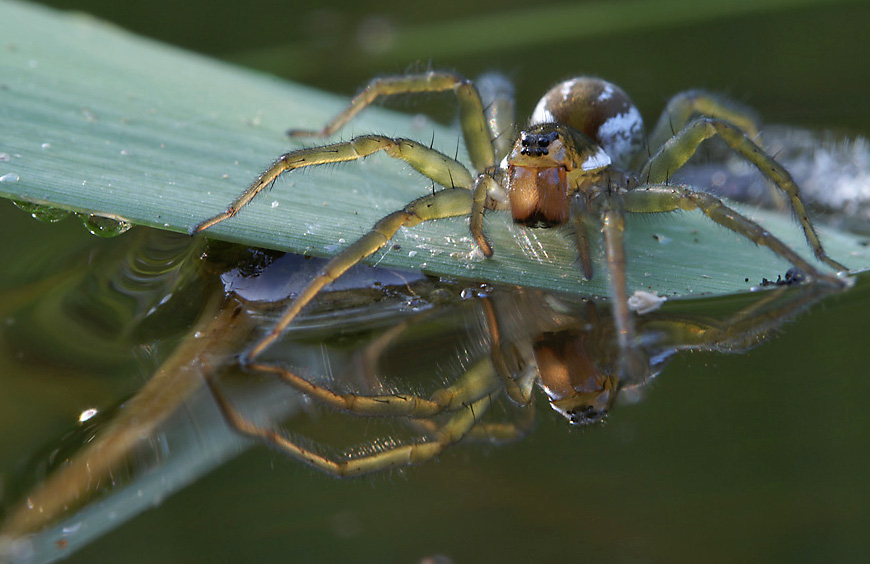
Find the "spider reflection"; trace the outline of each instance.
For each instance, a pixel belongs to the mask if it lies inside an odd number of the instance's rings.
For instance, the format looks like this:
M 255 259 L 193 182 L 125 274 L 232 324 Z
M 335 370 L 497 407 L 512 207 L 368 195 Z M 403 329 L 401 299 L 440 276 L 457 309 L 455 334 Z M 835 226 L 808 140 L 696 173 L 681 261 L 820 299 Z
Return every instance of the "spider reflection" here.
M 322 471 L 341 478 L 425 462 L 459 441 L 506 441 L 522 437 L 535 420 L 535 388 L 542 391 L 550 406 L 575 426 L 602 421 L 621 392 L 640 389 L 657 375 L 669 357 L 680 350 L 744 351 L 763 341 L 771 332 L 812 303 L 835 290 L 821 285 L 772 288 L 751 296 L 748 304 L 720 317 L 678 314 L 679 303 L 637 317 L 638 341 L 644 368 L 626 379 L 619 369 L 621 352 L 615 334 L 617 326 L 606 304 L 525 289 L 496 289 L 488 295 L 414 316 L 378 333 L 357 355 L 356 374 L 342 372 L 327 383 L 289 368 L 286 360 L 254 365 L 255 372 L 274 375 L 312 399 L 350 415 L 386 418 L 408 425 L 416 437 L 406 443 L 383 437 L 373 442 L 381 446 L 334 457 L 290 437 L 276 425 L 254 423 L 234 407 L 213 376 L 205 378 L 228 423 L 242 433 L 258 439 Z M 446 354 L 438 345 L 445 335 L 469 335 L 468 324 L 478 327 L 476 346 L 469 346 L 461 369 L 441 387 L 426 393 L 399 390 L 390 373 L 424 371 L 425 357 Z M 494 419 L 487 414 L 496 404 L 500 415 Z M 448 321 L 460 309 L 459 321 Z

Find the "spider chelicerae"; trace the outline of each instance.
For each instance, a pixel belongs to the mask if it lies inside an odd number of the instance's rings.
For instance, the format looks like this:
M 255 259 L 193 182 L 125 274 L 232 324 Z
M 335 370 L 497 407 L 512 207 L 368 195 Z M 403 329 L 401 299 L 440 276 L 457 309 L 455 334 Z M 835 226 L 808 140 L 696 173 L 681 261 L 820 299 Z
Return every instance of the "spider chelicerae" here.
M 754 166 L 786 196 L 816 257 L 840 273 L 848 269 L 826 254 L 791 175 L 754 141 L 760 132 L 751 111 L 721 96 L 698 90 L 682 92 L 671 98 L 653 130 L 647 135 L 639 112 L 625 92 L 613 84 L 595 77 L 578 77 L 556 84 L 538 103 L 526 128 L 515 135 L 512 86 L 502 75 L 485 75 L 476 84 L 456 73 L 434 72 L 373 79 L 351 102 L 349 106 L 319 131 L 290 130 L 294 137 L 328 137 L 377 99 L 389 95 L 452 91 L 459 101 L 461 129 L 474 173 L 461 162 L 414 140 L 372 134 L 358 136 L 348 141 L 292 151 L 281 156 L 223 212 L 192 227 L 192 235 L 232 217 L 285 172 L 308 166 L 357 160 L 380 151 L 405 162 L 445 189 L 423 196 L 378 221 L 368 233 L 336 255 L 287 308 L 278 321 L 239 360 L 249 369 L 279 374 L 303 392 L 358 414 L 427 417 L 444 410 L 456 410 L 477 402 L 468 390 L 447 389 L 429 398 L 404 395 L 370 397 L 336 394 L 292 374 L 289 370 L 256 361 L 321 290 L 348 269 L 386 245 L 401 227 L 412 227 L 422 222 L 457 216 L 469 216 L 472 238 L 485 256 L 494 254 L 482 228 L 486 210 L 509 210 L 516 223 L 536 229 L 572 225 L 583 278 L 593 277 L 589 232 L 595 228 L 602 232 L 616 342 L 620 382 L 631 382 L 646 372 L 628 302 L 623 237 L 625 214 L 699 210 L 711 220 L 773 251 L 804 273 L 808 281 L 842 287 L 846 280 L 820 271 L 769 232 L 705 191 L 668 182 L 672 175 L 686 163 L 704 141 L 717 136 Z

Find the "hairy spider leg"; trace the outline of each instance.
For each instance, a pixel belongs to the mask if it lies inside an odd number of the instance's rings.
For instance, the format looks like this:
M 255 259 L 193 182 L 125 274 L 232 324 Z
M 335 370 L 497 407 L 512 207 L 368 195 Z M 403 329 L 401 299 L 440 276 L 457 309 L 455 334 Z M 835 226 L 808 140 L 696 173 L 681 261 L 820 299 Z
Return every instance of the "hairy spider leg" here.
M 475 82 L 482 101 L 495 155 L 495 162 L 501 161 L 512 149 L 516 136 L 516 125 L 515 92 L 513 84 L 502 73 L 492 72 L 479 76 Z
M 358 94 L 354 97 L 348 107 L 340 113 L 321 130 L 307 130 L 295 129 L 288 131 L 289 135 L 299 137 L 326 137 L 336 132 L 347 123 L 363 109 L 371 104 L 379 97 L 400 94 L 409 94 L 430 92 L 453 91 L 459 102 L 461 127 L 470 159 L 475 169 L 479 171 L 492 167 L 496 162 L 484 107 L 477 89 L 471 81 L 455 73 L 430 71 L 425 73 L 391 77 L 375 78 Z
M 475 242 L 482 253 L 488 258 L 492 256 L 493 252 L 491 247 L 483 232 L 483 221 L 485 208 L 492 203 L 492 194 L 503 194 L 504 190 L 498 182 L 488 173 L 485 172 L 477 176 L 472 187 L 473 196 L 472 207 L 470 211 L 470 231 Z
M 632 169 L 640 168 L 646 158 L 659 151 L 664 144 L 687 124 L 692 117 L 699 116 L 717 118 L 731 123 L 752 139 L 756 139 L 759 135 L 758 119 L 754 111 L 722 96 L 700 90 L 689 90 L 674 95 L 667 104 L 654 128 L 646 141 L 646 145 L 635 157 L 632 163 Z
M 234 216 L 266 187 L 276 180 L 283 173 L 304 167 L 351 161 L 361 159 L 380 151 L 393 158 L 403 160 L 425 176 L 448 188 L 456 187 L 470 189 L 473 181 L 470 173 L 464 165 L 440 152 L 408 139 L 387 137 L 379 135 L 363 135 L 346 142 L 288 152 L 280 157 L 246 190 L 221 213 L 194 226 L 190 231 L 191 235 L 196 234 Z
M 649 159 L 639 173 L 641 180 L 652 184 L 666 182 L 675 171 L 684 165 L 696 151 L 702 142 L 716 135 L 720 137 L 735 151 L 758 168 L 760 172 L 790 198 L 792 208 L 802 227 L 807 240 L 817 258 L 838 271 L 848 271 L 847 267 L 830 258 L 825 251 L 805 208 L 797 185 L 787 170 L 778 163 L 753 141 L 747 137 L 742 129 L 726 121 L 712 118 L 699 118 L 690 122 L 662 146 L 660 150 Z
M 240 433 L 265 442 L 295 458 L 315 468 L 337 477 L 357 476 L 396 467 L 423 463 L 435 457 L 449 446 L 462 440 L 488 410 L 492 398 L 487 395 L 455 411 L 445 423 L 434 430 L 432 440 L 394 447 L 377 453 L 344 460 L 334 460 L 298 444 L 286 436 L 273 429 L 257 425 L 244 417 L 231 405 L 210 376 L 206 376 L 206 382 L 226 421 Z M 473 378 L 490 379 L 497 388 L 499 384 L 494 374 L 489 359 L 485 358 L 473 365 L 466 374 L 474 373 Z
M 472 196 L 468 190 L 460 189 L 446 189 L 415 200 L 402 209 L 386 216 L 377 222 L 372 229 L 329 261 L 318 275 L 312 279 L 293 301 L 275 325 L 241 359 L 242 364 L 250 363 L 275 341 L 298 314 L 321 290 L 325 286 L 339 277 L 348 269 L 386 245 L 401 227 L 413 227 L 421 222 L 458 216 L 466 216 L 471 212 Z
M 801 270 L 812 278 L 826 282 L 836 287 L 842 287 L 843 281 L 835 277 L 820 272 L 775 236 L 753 221 L 724 204 L 722 200 L 708 193 L 694 190 L 688 186 L 677 187 L 670 185 L 650 185 L 626 192 L 622 196 L 624 208 L 627 212 L 638 213 L 651 213 L 698 209 L 712 220 L 759 245 L 766 247 Z

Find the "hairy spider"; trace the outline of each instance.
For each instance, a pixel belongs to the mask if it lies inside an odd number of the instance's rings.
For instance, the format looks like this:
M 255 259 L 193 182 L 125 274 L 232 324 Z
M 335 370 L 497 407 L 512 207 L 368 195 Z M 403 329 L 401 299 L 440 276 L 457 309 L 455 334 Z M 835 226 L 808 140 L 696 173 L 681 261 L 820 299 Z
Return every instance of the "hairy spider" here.
M 628 382 L 645 374 L 628 300 L 623 239 L 624 213 L 651 213 L 698 209 L 713 221 L 767 248 L 795 265 L 810 280 L 836 286 L 845 285 L 842 279 L 823 273 L 758 224 L 736 212 L 714 196 L 691 187 L 668 184 L 672 174 L 685 164 L 702 142 L 717 135 L 785 194 L 817 258 L 838 271 L 848 270 L 825 253 L 791 175 L 754 141 L 759 131 L 751 112 L 728 99 L 702 91 L 687 91 L 672 97 L 649 136 L 645 136 L 641 115 L 622 89 L 600 78 L 580 77 L 560 82 L 540 99 L 527 127 L 514 137 L 512 87 L 501 75 L 486 75 L 477 85 L 453 72 L 428 73 L 373 79 L 340 114 L 319 131 L 291 130 L 290 135 L 324 137 L 335 133 L 367 105 L 386 95 L 444 91 L 453 91 L 459 100 L 461 128 L 474 173 L 459 161 L 413 140 L 370 134 L 337 143 L 292 151 L 280 156 L 258 179 L 221 213 L 192 227 L 192 235 L 232 217 L 284 172 L 308 166 L 356 160 L 381 151 L 408 164 L 445 189 L 416 199 L 400 210 L 385 216 L 366 234 L 335 256 L 295 299 L 272 328 L 241 357 L 243 366 L 273 372 L 276 368 L 254 362 L 280 335 L 322 288 L 386 244 L 400 228 L 447 217 L 470 216 L 471 236 L 486 257 L 494 253 L 483 232 L 484 210 L 510 210 L 515 223 L 534 228 L 573 225 L 582 274 L 587 280 L 593 276 L 588 229 L 602 230 L 619 361 L 620 382 Z M 385 402 L 384 414 L 416 414 L 401 401 Z

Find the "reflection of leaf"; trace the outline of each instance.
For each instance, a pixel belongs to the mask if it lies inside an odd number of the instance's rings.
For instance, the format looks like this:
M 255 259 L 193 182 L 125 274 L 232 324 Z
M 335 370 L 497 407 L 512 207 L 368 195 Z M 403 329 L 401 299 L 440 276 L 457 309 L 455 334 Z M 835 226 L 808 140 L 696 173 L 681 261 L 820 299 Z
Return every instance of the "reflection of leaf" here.
M 0 194 L 8 197 L 126 218 L 134 223 L 181 231 L 224 208 L 274 157 L 295 145 L 282 135 L 286 126 L 317 127 L 341 108 L 343 100 L 130 36 L 86 18 L 62 16 L 36 8 L 4 4 L 6 59 L 0 70 L 3 102 L 0 108 L 3 136 Z M 363 162 L 289 175 L 233 220 L 213 228 L 211 236 L 261 246 L 327 256 L 360 235 L 380 217 L 431 189 L 427 181 L 400 163 L 379 155 Z M 570 236 L 558 231 L 523 230 L 510 226 L 503 214 L 489 214 L 486 226 L 497 256 L 490 260 L 469 259 L 473 250 L 465 219 L 446 220 L 401 232 L 387 251 L 376 254 L 371 262 L 430 273 L 597 294 L 605 293 L 603 266 L 591 284 L 580 281 Z M 789 265 L 694 214 L 630 218 L 627 237 L 630 286 L 671 294 L 736 292 L 785 271 Z M 343 136 L 372 131 L 429 140 L 452 155 L 459 133 L 373 108 L 347 128 Z M 868 266 L 866 251 L 855 238 L 840 233 L 822 232 L 831 255 L 853 268 Z M 800 233 L 790 222 L 767 213 L 748 212 L 805 254 L 809 253 Z

